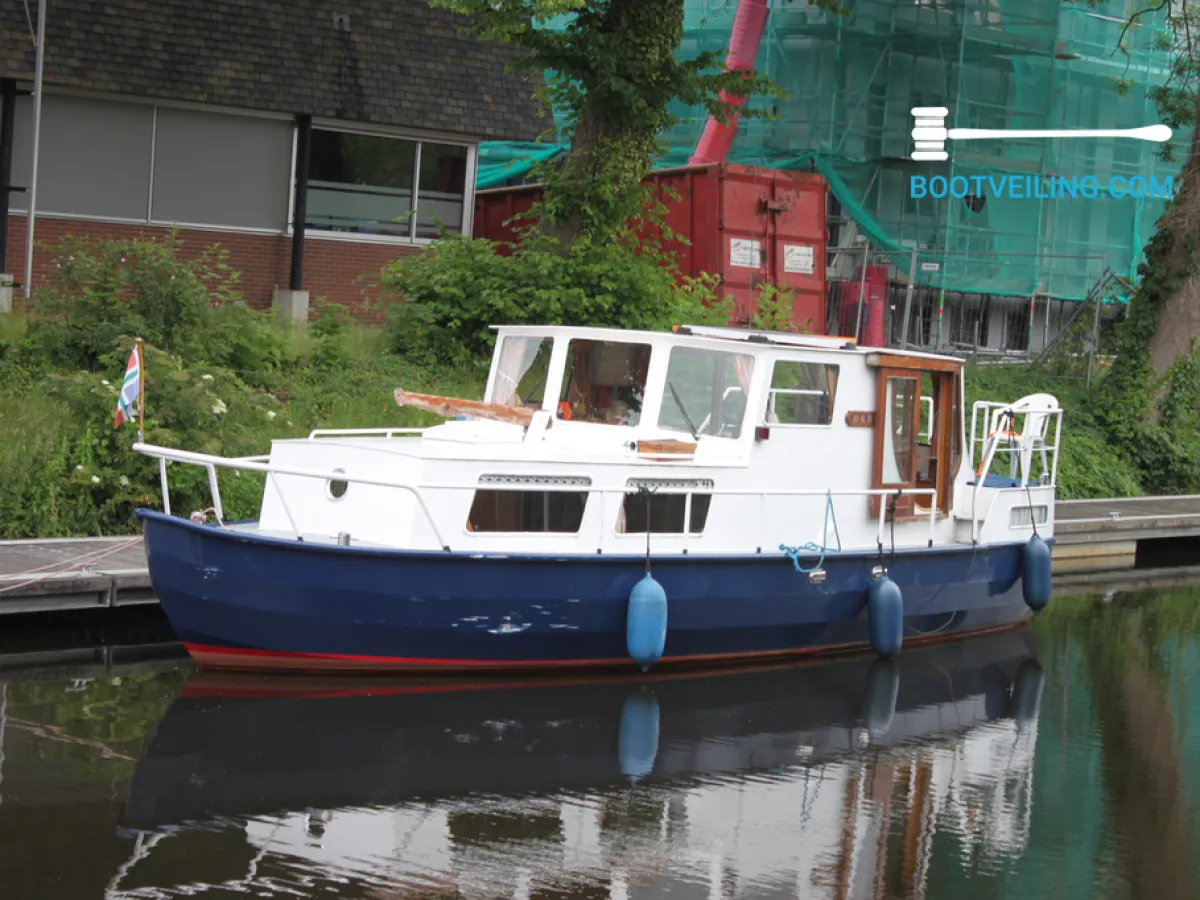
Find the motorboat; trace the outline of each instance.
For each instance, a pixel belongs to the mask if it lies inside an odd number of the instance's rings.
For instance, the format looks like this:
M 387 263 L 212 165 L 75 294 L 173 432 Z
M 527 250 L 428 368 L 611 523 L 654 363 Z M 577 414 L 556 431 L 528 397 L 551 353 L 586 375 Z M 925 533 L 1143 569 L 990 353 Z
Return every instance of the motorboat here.
M 1051 394 L 974 403 L 967 423 L 963 361 L 952 356 L 861 346 L 846 338 L 693 326 L 660 332 L 557 326 L 500 326 L 483 400 L 395 390 L 397 404 L 436 413 L 446 421 L 429 427 L 316 430 L 304 438 L 274 440 L 266 456 L 232 458 L 136 442 L 134 450 L 159 460 L 164 510 L 140 509 L 150 575 L 163 609 L 191 655 L 202 667 L 330 672 L 620 669 L 754 661 L 867 648 L 886 658 L 911 645 L 1012 627 L 1047 605 L 1062 408 Z M 264 476 L 261 509 L 253 521 L 225 520 L 216 470 L 256 471 Z M 172 515 L 168 467 L 184 463 L 208 470 L 212 509 Z

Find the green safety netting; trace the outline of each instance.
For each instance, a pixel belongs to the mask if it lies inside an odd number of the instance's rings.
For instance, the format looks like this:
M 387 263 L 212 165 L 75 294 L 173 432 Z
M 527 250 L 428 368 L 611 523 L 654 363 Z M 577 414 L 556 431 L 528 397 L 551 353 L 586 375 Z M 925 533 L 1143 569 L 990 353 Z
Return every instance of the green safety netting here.
M 913 106 L 946 106 L 949 127 L 1009 129 L 1104 129 L 1138 127 L 1159 121 L 1150 91 L 1169 76 L 1163 14 L 1142 17 L 1126 38 L 1128 55 L 1114 52 L 1126 13 L 1124 0 L 1111 0 L 1096 6 L 1052 0 L 857 0 L 848 19 L 784 0 L 774 0 L 755 64 L 788 92 L 788 97 L 751 101 L 772 114 L 771 119 L 743 119 L 727 161 L 772 167 L 815 169 L 825 176 L 847 227 L 836 229 L 830 259 L 859 233 L 907 275 L 916 250 L 915 280 L 950 291 L 1025 296 L 1036 293 L 1064 299 L 1083 299 L 1105 269 L 1134 280 L 1143 247 L 1166 203 L 1161 197 L 1114 197 L 1106 191 L 1112 176 L 1165 179 L 1177 175 L 1191 135 L 1174 135 L 1175 161 L 1161 161 L 1156 144 L 1130 139 L 1001 140 L 949 142 L 949 163 L 917 163 L 910 160 Z M 986 187 L 982 209 L 959 198 L 911 197 L 910 175 L 995 179 L 1028 176 L 1046 186 L 1058 179 L 1096 179 L 1099 196 L 1011 197 Z M 554 143 L 490 142 L 480 147 L 477 189 L 523 182 L 533 165 L 563 150 Z M 687 0 L 683 55 L 727 46 L 737 0 Z M 680 123 L 664 136 L 667 148 L 657 167 L 685 165 L 705 123 L 703 109 L 675 108 Z

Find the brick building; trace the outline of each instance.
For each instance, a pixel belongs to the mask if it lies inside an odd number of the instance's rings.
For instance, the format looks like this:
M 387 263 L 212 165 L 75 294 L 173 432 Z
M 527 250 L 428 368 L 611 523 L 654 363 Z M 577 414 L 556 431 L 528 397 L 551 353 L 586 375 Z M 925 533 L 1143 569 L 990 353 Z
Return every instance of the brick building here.
M 177 224 L 189 255 L 220 242 L 242 274 L 246 299 L 255 306 L 294 302 L 293 290 L 353 305 L 365 316 L 362 276 L 430 240 L 441 226 L 470 234 L 477 145 L 481 140 L 532 139 L 543 129 L 532 97 L 537 85 L 503 71 L 512 51 L 463 35 L 464 19 L 414 0 L 47 0 L 34 226 L 33 288 L 53 263 L 48 246 L 64 236 L 154 236 Z M 0 270 L 23 284 L 29 201 L 32 175 L 38 0 L 0 0 L 0 207 L 8 172 L 12 183 Z

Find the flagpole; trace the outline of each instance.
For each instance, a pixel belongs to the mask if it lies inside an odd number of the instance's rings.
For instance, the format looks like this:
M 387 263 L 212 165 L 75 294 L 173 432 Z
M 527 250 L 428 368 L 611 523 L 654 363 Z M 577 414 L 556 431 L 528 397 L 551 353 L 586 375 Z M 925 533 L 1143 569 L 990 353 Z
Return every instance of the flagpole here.
M 139 443 L 143 442 L 144 438 L 144 403 L 145 369 L 142 338 L 138 337 L 135 341 L 135 345 L 138 361 L 139 374 L 138 381 L 139 390 L 138 401 L 138 413 L 139 417 L 138 436 Z

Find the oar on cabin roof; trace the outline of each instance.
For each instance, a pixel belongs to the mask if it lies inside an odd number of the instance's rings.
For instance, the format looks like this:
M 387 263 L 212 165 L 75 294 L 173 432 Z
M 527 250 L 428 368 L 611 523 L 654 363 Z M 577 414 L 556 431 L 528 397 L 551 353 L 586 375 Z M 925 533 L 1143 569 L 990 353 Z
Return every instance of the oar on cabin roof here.
M 421 409 L 449 418 L 460 416 L 471 418 L 495 420 L 523 426 L 527 426 L 531 423 L 535 410 L 531 409 L 444 396 L 419 393 L 397 388 L 394 393 L 397 405 Z

